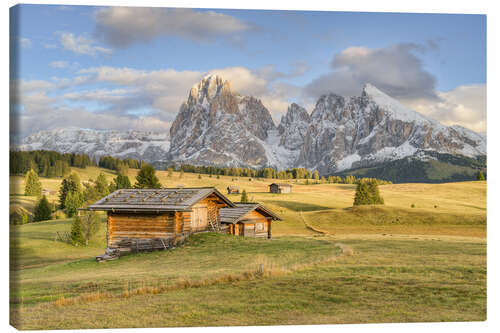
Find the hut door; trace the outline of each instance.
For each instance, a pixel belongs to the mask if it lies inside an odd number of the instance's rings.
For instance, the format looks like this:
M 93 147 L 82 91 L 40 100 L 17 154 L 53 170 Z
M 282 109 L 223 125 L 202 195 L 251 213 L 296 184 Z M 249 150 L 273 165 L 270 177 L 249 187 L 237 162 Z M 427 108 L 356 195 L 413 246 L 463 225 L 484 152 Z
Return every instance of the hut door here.
M 192 214 L 192 227 L 194 231 L 197 231 L 206 229 L 208 225 L 208 211 L 207 207 L 197 207 L 199 208 L 194 208 Z

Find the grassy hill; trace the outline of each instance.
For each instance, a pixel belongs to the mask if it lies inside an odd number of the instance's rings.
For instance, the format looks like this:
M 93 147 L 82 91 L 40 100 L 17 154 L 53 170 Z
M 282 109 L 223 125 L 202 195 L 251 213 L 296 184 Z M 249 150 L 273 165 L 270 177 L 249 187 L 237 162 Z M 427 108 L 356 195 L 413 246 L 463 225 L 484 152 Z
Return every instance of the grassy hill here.
M 481 156 L 477 158 L 472 158 L 458 155 L 444 154 L 432 151 L 421 151 L 426 156 L 425 160 L 415 158 L 410 156 L 405 158 L 380 164 L 374 167 L 362 168 L 347 170 L 339 173 L 340 176 L 351 175 L 358 177 L 372 177 L 389 180 L 395 183 L 412 182 L 441 183 L 455 181 L 468 181 L 475 180 L 479 170 L 486 174 L 487 169 L 486 156 Z
M 134 254 L 107 263 L 97 263 L 93 257 L 104 252 L 105 244 L 105 218 L 99 234 L 87 247 L 75 247 L 55 239 L 56 233 L 70 230 L 71 219 L 60 219 L 11 227 L 11 321 L 16 327 L 26 329 L 54 328 L 154 327 L 167 326 L 292 324 L 379 322 L 485 320 L 486 313 L 486 182 L 468 182 L 437 184 L 393 184 L 378 187 L 387 204 L 383 206 L 352 207 L 355 186 L 342 184 L 309 184 L 292 181 L 294 191 L 289 194 L 270 194 L 267 187 L 273 180 L 201 175 L 185 173 L 182 179 L 176 171 L 171 178 L 163 170 L 156 174 L 164 186 L 215 186 L 224 193 L 227 186 L 235 185 L 247 191 L 251 200 L 262 202 L 282 216 L 285 221 L 273 223 L 273 240 L 251 239 L 209 233 L 192 236 L 186 246 L 169 251 Z M 23 196 L 23 177 L 11 176 L 11 206 L 32 210 L 36 199 Z M 116 175 L 108 170 L 90 167 L 86 169 L 73 168 L 84 182 L 95 178 L 103 171 L 109 181 Z M 57 192 L 61 179 L 41 178 L 43 188 Z M 130 170 L 129 177 L 133 184 L 137 170 Z M 264 274 L 258 274 L 259 264 L 263 264 Z M 51 194 L 48 200 L 57 201 L 57 194 Z M 229 195 L 230 199 L 238 201 L 240 195 Z

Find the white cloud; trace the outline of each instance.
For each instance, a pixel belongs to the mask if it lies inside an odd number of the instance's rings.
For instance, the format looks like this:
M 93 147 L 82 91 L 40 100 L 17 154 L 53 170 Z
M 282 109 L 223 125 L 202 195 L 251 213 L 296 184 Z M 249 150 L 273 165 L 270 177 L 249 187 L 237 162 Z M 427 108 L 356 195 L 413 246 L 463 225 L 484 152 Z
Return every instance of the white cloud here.
M 60 33 L 60 41 L 63 48 L 78 54 L 95 56 L 100 53 L 105 54 L 111 54 L 113 50 L 106 48 L 96 45 L 94 41 L 87 37 L 82 35 L 76 36 L 72 33 L 66 32 Z
M 24 37 L 20 37 L 22 38 L 19 38 L 19 42 L 22 48 L 31 48 L 32 45 L 32 41 L 28 38 Z
M 452 125 L 457 124 L 480 133 L 486 132 L 486 115 L 487 111 L 486 106 L 486 84 L 477 84 L 475 85 L 461 85 L 452 90 L 445 92 L 436 92 L 441 100 L 438 101 L 426 99 L 406 100 L 401 101 L 417 111 L 441 122 L 446 125 Z
M 397 44 L 384 48 L 373 49 L 364 47 L 352 47 L 345 49 L 335 56 L 331 64 L 332 71 L 312 81 L 305 89 L 307 95 L 317 97 L 323 94 L 332 92 L 342 95 L 359 95 L 364 83 L 371 83 L 396 98 L 437 98 L 435 91 L 435 77 L 424 69 L 421 61 L 413 52 L 426 50 L 424 46 L 413 44 Z
M 54 61 L 49 64 L 49 65 L 54 68 L 60 68 L 58 69 L 67 68 L 69 65 L 70 64 L 66 61 Z
M 232 16 L 212 11 L 199 11 L 187 8 L 107 7 L 95 11 L 96 31 L 95 35 L 114 47 L 126 47 L 132 44 L 150 41 L 161 36 L 176 36 L 198 41 L 205 41 L 212 40 L 217 37 L 227 37 L 232 39 L 237 34 L 251 29 L 250 25 Z
M 74 78 L 54 78 L 50 81 L 19 81 L 13 93 L 13 104 L 22 105 L 20 115 L 23 120 L 23 131 L 31 132 L 42 129 L 69 126 L 82 126 L 93 128 L 129 129 L 131 128 L 166 131 L 178 112 L 180 106 L 187 98 L 190 88 L 209 73 L 197 71 L 178 71 L 170 69 L 152 71 L 104 66 L 79 70 Z M 298 88 L 278 82 L 273 84 L 259 75 L 259 71 L 253 71 L 244 67 L 229 67 L 210 71 L 219 75 L 230 82 L 232 90 L 243 95 L 251 95 L 260 98 L 277 121 L 282 113 L 286 112 L 291 94 L 296 93 Z M 96 88 L 102 84 L 111 85 L 113 88 Z M 84 108 L 92 104 L 92 110 Z M 134 110 L 141 110 L 140 116 Z M 39 116 L 39 122 L 34 121 Z
M 77 62 L 73 62 L 58 60 L 60 61 L 53 61 L 49 63 L 49 66 L 53 68 L 60 69 L 64 69 L 68 68 L 72 69 L 76 69 L 81 65 Z

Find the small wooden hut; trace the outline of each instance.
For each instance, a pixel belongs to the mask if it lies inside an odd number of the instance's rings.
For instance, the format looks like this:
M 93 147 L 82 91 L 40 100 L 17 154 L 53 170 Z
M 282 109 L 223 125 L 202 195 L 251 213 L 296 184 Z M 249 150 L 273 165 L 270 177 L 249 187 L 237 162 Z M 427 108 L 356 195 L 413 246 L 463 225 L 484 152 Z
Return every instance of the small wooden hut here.
M 270 193 L 291 193 L 292 185 L 287 183 L 273 183 L 269 185 L 269 189 Z
M 231 185 L 233 186 L 228 186 L 227 189 L 227 194 L 239 194 L 240 192 L 240 190 L 238 186 Z
M 107 212 L 107 247 L 112 250 L 117 248 L 127 251 L 132 247 L 138 247 L 141 243 L 147 249 L 156 249 L 167 248 L 176 244 L 191 233 L 217 229 L 219 221 L 220 208 L 236 206 L 213 186 L 208 188 L 179 188 L 157 189 L 122 189 L 114 192 L 92 205 L 88 206 L 87 210 Z
M 259 203 L 235 203 L 236 207 L 229 207 L 221 208 L 220 213 L 220 223 L 223 224 L 229 225 L 228 232 L 229 234 L 251 237 L 271 238 L 271 224 L 273 220 L 282 220 L 279 216 Z

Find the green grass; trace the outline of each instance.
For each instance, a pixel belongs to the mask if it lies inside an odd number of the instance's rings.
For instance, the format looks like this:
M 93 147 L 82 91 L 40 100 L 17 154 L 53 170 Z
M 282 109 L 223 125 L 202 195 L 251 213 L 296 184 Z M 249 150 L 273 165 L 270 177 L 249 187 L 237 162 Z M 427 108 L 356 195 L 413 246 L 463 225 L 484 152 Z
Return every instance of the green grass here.
M 199 280 L 230 274 L 236 274 L 256 268 L 260 264 L 285 268 L 308 263 L 312 261 L 320 261 L 338 254 L 339 249 L 330 242 L 298 237 L 288 237 L 272 240 L 244 238 L 210 233 L 193 235 L 185 246 L 174 250 L 126 255 L 119 260 L 102 264 L 95 261 L 95 255 L 103 252 L 105 245 L 95 241 L 89 247 L 72 250 L 71 246 L 51 240 L 53 229 L 47 226 L 52 222 L 46 222 L 39 225 L 26 225 L 19 227 L 20 231 L 16 235 L 21 244 L 33 242 L 31 246 L 41 249 L 35 257 L 31 252 L 16 247 L 12 249 L 17 255 L 18 266 L 14 265 L 13 277 L 16 282 L 12 295 L 12 301 L 33 304 L 55 299 L 62 296 L 73 297 L 89 291 L 88 286 L 106 291 L 122 291 L 124 283 L 134 284 L 175 281 L 180 278 Z M 38 242 L 34 239 L 39 233 L 38 227 L 43 224 L 47 227 L 45 232 L 40 233 Z M 64 255 L 70 252 L 71 258 Z
M 70 231 L 71 219 L 61 219 L 11 227 L 11 299 L 12 323 L 22 329 L 242 325 L 485 320 L 486 313 L 486 182 L 469 182 L 438 184 L 394 184 L 379 187 L 386 204 L 382 206 L 352 207 L 355 185 L 321 184 L 307 185 L 292 181 L 294 192 L 287 194 L 270 194 L 267 185 L 274 180 L 240 178 L 227 176 L 215 177 L 185 173 L 181 180 L 177 172 L 170 178 L 161 170 L 157 176 L 165 186 L 215 186 L 224 193 L 227 185 L 235 185 L 248 192 L 250 200 L 261 202 L 284 218 L 272 224 L 274 239 L 270 241 L 211 234 L 201 234 L 191 237 L 187 245 L 173 250 L 129 255 L 107 263 L 97 263 L 94 258 L 105 250 L 105 222 L 96 238 L 86 247 L 77 247 L 55 240 L 56 232 Z M 90 304 L 84 302 L 57 307 L 53 301 L 104 292 L 119 296 L 124 289 L 159 284 L 175 285 L 180 279 L 192 281 L 221 281 L 196 288 L 175 289 L 164 293 L 138 295 L 125 298 L 98 299 Z M 11 177 L 11 207 L 23 207 L 31 212 L 37 199 L 23 196 L 23 177 Z M 222 278 L 256 270 L 260 262 L 268 269 L 282 271 L 286 274 L 229 283 Z M 109 181 L 116 176 L 113 172 L 97 168 L 74 169 L 85 182 L 103 172 Z M 340 258 L 335 262 L 325 263 L 325 259 L 339 254 L 337 243 L 352 247 L 355 255 Z M 57 190 L 61 180 L 41 178 L 43 188 Z M 328 233 L 322 236 L 305 227 L 301 214 L 309 225 Z M 129 177 L 133 184 L 137 170 L 130 170 Z M 228 195 L 231 200 L 239 201 L 240 195 Z M 57 195 L 51 195 L 48 200 L 57 201 Z
M 19 327 L 23 329 L 45 328 L 49 329 L 131 327 L 201 326 L 242 325 L 351 323 L 486 320 L 486 248 L 484 242 L 432 241 L 422 240 L 361 240 L 339 239 L 354 249 L 354 256 L 341 258 L 337 262 L 310 267 L 280 276 L 230 283 L 222 283 L 204 287 L 175 290 L 162 294 L 137 296 L 105 300 L 90 304 L 85 303 L 68 306 L 45 305 L 32 308 L 26 305 L 13 308 L 13 319 L 20 318 Z M 315 240 L 331 242 L 330 237 Z M 204 248 L 204 243 L 196 243 L 196 247 Z M 103 313 L 114 313 L 110 317 Z

